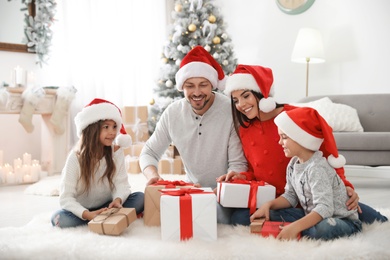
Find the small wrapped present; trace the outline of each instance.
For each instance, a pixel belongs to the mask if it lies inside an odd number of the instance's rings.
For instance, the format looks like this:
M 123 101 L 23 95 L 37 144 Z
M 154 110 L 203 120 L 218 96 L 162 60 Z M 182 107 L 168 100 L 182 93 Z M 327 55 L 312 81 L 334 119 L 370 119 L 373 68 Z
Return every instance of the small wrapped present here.
M 266 221 L 265 218 L 258 218 L 260 219 L 255 219 L 250 225 L 250 232 L 254 234 L 258 234 L 264 237 L 267 237 L 272 236 L 276 238 L 277 236 L 280 232 L 283 226 L 286 226 L 292 223 L 283 221 L 282 222 L 276 221 Z M 301 234 L 299 233 L 297 238 L 298 240 L 301 238 Z
M 129 155 L 132 157 L 139 157 L 143 148 L 145 143 L 135 143 L 137 144 L 133 144 L 129 147 L 124 149 L 124 153 L 126 155 L 124 156 Z
M 265 218 L 261 218 L 257 219 L 254 219 L 254 221 L 250 223 L 250 231 L 251 233 L 260 234 L 264 223 L 265 222 Z
M 126 157 L 125 159 L 128 164 L 127 171 L 129 173 L 140 173 L 142 172 L 139 164 L 139 159 L 136 157 Z
M 145 142 L 149 139 L 149 135 L 147 123 L 148 117 L 148 110 L 147 106 L 125 106 L 122 110 L 123 123 L 126 129 L 126 131 L 132 138 L 133 143 Z
M 125 124 L 135 124 L 138 118 L 141 123 L 146 123 L 148 119 L 148 107 L 146 106 L 126 106 L 120 111 L 122 111 L 122 115 L 123 121 Z
M 156 184 L 149 185 L 145 188 L 144 205 L 144 213 L 143 217 L 145 225 L 150 226 L 161 226 L 160 213 L 160 202 L 161 194 L 159 190 L 169 188 L 188 187 L 186 188 L 193 187 L 193 184 L 182 181 L 158 181 Z
M 182 174 L 182 161 L 180 156 L 178 156 L 174 158 L 168 158 L 162 159 L 159 161 L 158 168 L 158 173 L 161 174 Z
M 99 234 L 110 235 L 120 235 L 131 223 L 135 221 L 137 217 L 136 214 L 135 208 L 112 208 L 107 210 L 96 216 L 93 220 L 89 221 L 88 226 L 89 230 Z
M 240 208 L 249 208 L 251 214 L 264 203 L 269 201 L 275 198 L 276 192 L 276 188 L 273 186 L 261 181 L 249 181 L 238 179 L 227 182 L 219 182 L 217 185 L 217 200 L 221 205 L 225 207 Z
M 213 241 L 217 239 L 216 197 L 211 188 L 198 189 L 192 188 L 182 188 L 180 189 L 167 189 L 161 190 L 161 230 L 162 240 L 179 241 L 187 240 L 193 238 L 209 241 Z

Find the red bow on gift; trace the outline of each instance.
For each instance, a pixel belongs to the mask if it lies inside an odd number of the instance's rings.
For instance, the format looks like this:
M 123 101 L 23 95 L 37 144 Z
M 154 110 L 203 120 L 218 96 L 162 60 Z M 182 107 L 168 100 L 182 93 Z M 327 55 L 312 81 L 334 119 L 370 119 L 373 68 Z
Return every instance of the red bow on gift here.
M 164 180 L 160 180 L 153 184 L 151 184 L 156 186 L 160 185 L 164 185 L 166 189 L 167 188 L 175 188 L 177 186 L 193 186 L 193 184 L 192 183 L 188 183 L 183 181 L 174 181 Z

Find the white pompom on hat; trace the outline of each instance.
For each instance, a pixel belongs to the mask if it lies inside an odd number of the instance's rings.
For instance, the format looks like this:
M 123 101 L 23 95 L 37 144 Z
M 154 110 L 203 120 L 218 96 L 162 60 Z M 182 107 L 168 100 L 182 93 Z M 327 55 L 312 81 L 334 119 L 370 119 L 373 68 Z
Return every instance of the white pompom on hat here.
M 130 147 L 132 143 L 131 136 L 127 134 L 127 133 L 122 123 L 122 117 L 120 109 L 114 104 L 108 101 L 103 99 L 95 98 L 78 113 L 74 119 L 76 127 L 77 135 L 80 138 L 82 134 L 83 130 L 91 124 L 95 123 L 101 120 L 112 120 L 116 122 L 116 124 L 120 130 L 115 140 L 116 144 L 124 148 Z
M 264 96 L 259 102 L 259 106 L 260 110 L 266 113 L 273 111 L 276 107 L 276 103 L 272 96 L 273 94 L 273 74 L 271 69 L 265 67 L 254 65 L 247 65 L 239 64 L 236 69 L 228 78 L 226 84 L 226 88 L 224 92 L 226 95 L 231 96 L 231 92 L 238 90 L 242 90 L 246 89 L 254 91 L 260 93 Z
M 321 150 L 323 154 L 333 168 L 340 168 L 344 166 L 346 162 L 344 156 L 338 154 L 338 152 L 332 129 L 325 120 L 315 109 L 307 107 L 301 107 L 291 110 L 282 112 L 273 120 L 278 127 L 278 128 L 293 140 L 302 146 L 310 150 L 315 151 Z
M 187 79 L 195 77 L 201 77 L 205 78 L 210 81 L 214 89 L 224 90 L 225 86 L 226 77 L 224 72 L 220 64 L 201 46 L 196 46 L 183 58 L 181 62 L 180 67 L 175 76 L 176 86 L 179 91 L 183 91 L 183 85 Z

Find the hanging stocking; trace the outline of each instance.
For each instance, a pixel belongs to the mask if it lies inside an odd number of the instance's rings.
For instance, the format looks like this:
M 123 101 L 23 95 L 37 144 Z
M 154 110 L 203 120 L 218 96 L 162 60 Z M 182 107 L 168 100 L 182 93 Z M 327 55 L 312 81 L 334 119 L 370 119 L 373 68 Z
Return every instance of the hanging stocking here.
M 51 124 L 52 123 L 55 133 L 61 135 L 65 132 L 64 122 L 63 122 L 65 117 L 67 114 L 69 107 L 70 104 L 74 98 L 77 91 L 73 86 L 69 87 L 60 87 L 57 91 L 57 99 L 55 105 L 54 110 L 50 119 Z
M 23 104 L 23 106 L 20 113 L 19 120 L 19 121 L 28 133 L 29 133 L 33 132 L 34 128 L 33 124 L 32 123 L 32 118 L 34 111 L 40 100 L 44 97 L 45 93 L 44 89 L 40 87 L 38 88 L 29 88 L 25 90 L 22 94 Z

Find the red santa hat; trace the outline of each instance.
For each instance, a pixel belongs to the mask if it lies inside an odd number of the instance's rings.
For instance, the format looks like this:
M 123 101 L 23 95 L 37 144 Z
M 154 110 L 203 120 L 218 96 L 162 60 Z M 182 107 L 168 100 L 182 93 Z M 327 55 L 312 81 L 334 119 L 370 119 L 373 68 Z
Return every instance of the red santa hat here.
M 108 101 L 103 99 L 95 98 L 78 113 L 74 119 L 76 124 L 77 136 L 80 137 L 83 130 L 91 124 L 95 123 L 101 120 L 113 120 L 120 129 L 119 133 L 115 140 L 116 144 L 124 148 L 129 147 L 132 143 L 131 136 L 127 134 L 127 133 L 122 123 L 122 117 L 120 109 L 114 104 Z
M 180 64 L 180 68 L 177 72 L 175 77 L 176 81 L 176 86 L 179 91 L 183 91 L 183 85 L 186 80 L 190 78 L 197 77 L 202 77 L 208 79 L 212 85 L 214 89 L 224 90 L 226 78 L 223 70 L 220 64 L 201 46 L 196 46 L 184 57 Z
M 315 109 L 307 107 L 301 107 L 289 111 L 285 111 L 279 114 L 274 120 L 275 124 L 288 136 L 293 140 L 302 146 L 310 150 L 315 151 L 321 150 L 323 154 L 333 168 L 340 168 L 344 166 L 346 162 L 344 156 L 338 154 L 338 152 L 332 129 L 325 120 Z
M 276 103 L 273 98 L 273 74 L 271 69 L 265 67 L 253 65 L 245 65 L 239 64 L 234 72 L 228 78 L 226 84 L 225 94 L 230 96 L 232 91 L 239 90 L 249 89 L 262 94 L 265 97 L 260 100 L 259 105 L 260 110 L 266 113 L 273 111 L 276 107 Z

